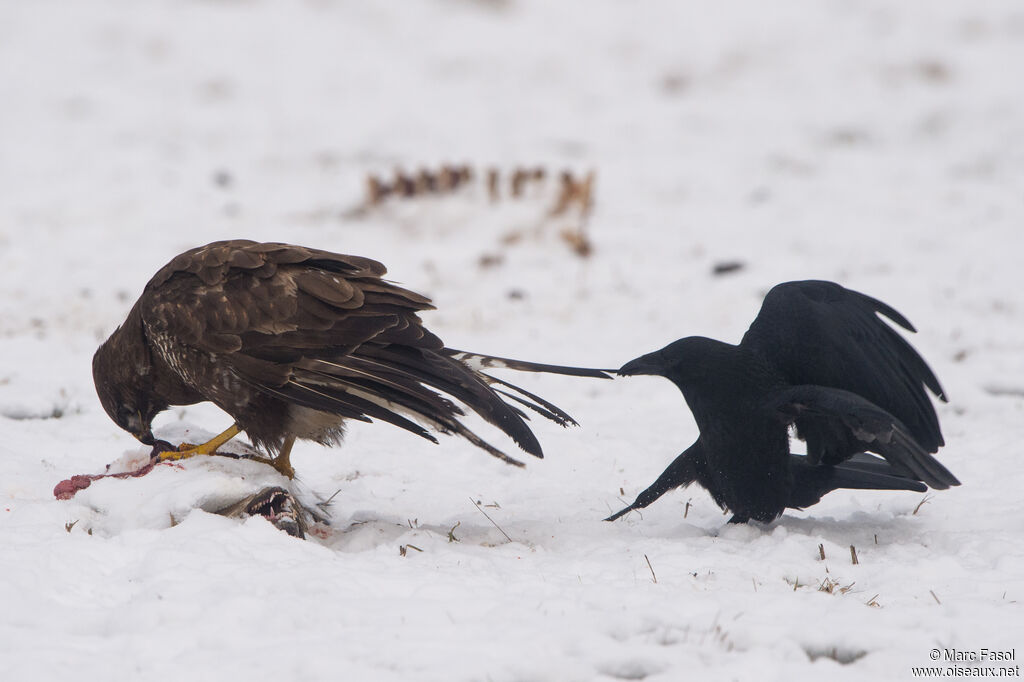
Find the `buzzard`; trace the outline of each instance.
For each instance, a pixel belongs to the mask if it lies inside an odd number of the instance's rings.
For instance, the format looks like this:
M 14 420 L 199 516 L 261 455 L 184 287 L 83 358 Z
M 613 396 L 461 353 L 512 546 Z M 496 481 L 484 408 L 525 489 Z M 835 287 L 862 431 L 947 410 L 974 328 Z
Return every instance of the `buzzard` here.
M 154 275 L 120 327 L 98 348 L 93 359 L 94 382 L 102 405 L 114 422 L 145 444 L 156 444 L 151 428 L 153 417 L 170 406 L 211 401 L 235 419 L 231 427 L 208 442 L 159 453 L 164 460 L 211 453 L 242 430 L 269 457 L 262 459 L 290 478 L 295 475 L 288 456 L 296 437 L 329 446 L 341 442 L 346 420 L 388 422 L 437 443 L 426 427 L 459 435 L 508 464 L 523 465 L 472 433 L 458 418 L 465 414 L 458 401 L 507 434 L 526 452 L 542 458 L 542 448 L 525 421 L 525 407 L 563 426 L 577 424 L 568 414 L 544 399 L 482 371 L 489 366 L 608 379 L 604 371 L 523 362 L 448 349 L 438 337 L 423 326 L 418 312 L 433 309 L 429 299 L 383 279 L 387 269 L 376 260 L 287 244 L 232 240 L 216 242 L 180 253 Z
M 655 375 L 669 378 L 681 391 L 701 434 L 631 505 L 605 520 L 612 521 L 630 511 L 646 507 L 670 489 L 699 482 L 722 508 L 733 511 L 732 523 L 773 521 L 786 508 L 803 508 L 817 503 L 823 495 L 838 488 L 911 490 L 944 489 L 960 484 L 956 477 L 931 455 L 944 445 L 938 419 L 926 389 L 945 401 L 942 386 L 923 359 L 879 314 L 911 332 L 915 329 L 905 317 L 883 302 L 828 281 L 802 281 L 779 284 L 768 293 L 760 311 L 738 346 L 700 337 L 688 337 L 624 364 L 617 373 L 624 376 Z M 790 454 L 788 429 L 791 424 L 807 445 L 807 455 Z M 868 455 L 863 450 L 880 454 L 884 459 Z

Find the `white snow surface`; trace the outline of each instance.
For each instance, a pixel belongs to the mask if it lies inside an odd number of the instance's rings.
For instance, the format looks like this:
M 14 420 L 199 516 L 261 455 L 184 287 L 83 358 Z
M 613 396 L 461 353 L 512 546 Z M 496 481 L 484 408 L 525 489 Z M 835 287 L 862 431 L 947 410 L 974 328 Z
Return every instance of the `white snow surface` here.
M 937 648 L 1024 650 L 1024 529 L 1020 468 L 1024 435 L 1024 99 L 1024 8 L 1015 0 L 770 2 L 415 0 L 399 3 L 246 0 L 40 1 L 0 3 L 0 675 L 3 680 L 669 680 L 903 680 Z M 643 490 L 697 433 L 681 397 L 667 380 L 649 377 L 609 381 L 504 372 L 502 376 L 553 401 L 581 421 L 575 430 L 533 420 L 547 457 L 516 470 L 451 436 L 434 445 L 386 424 L 353 425 L 342 448 L 296 445 L 297 491 L 314 499 L 332 496 L 333 523 L 302 542 L 258 519 L 234 520 L 201 510 L 282 480 L 263 465 L 213 457 L 160 466 L 146 477 L 98 480 L 72 500 L 54 500 L 53 485 L 75 474 L 97 474 L 148 452 L 107 418 L 93 392 L 90 360 L 95 347 L 119 324 L 153 272 L 185 248 L 224 237 L 284 241 L 377 258 L 395 281 L 434 298 L 424 322 L 454 348 L 552 363 L 612 368 L 681 336 L 700 334 L 737 342 L 772 284 L 790 279 L 827 278 L 890 302 L 919 328 L 911 340 L 938 373 L 951 402 L 937 405 L 947 443 L 938 455 L 964 485 L 932 494 L 837 491 L 806 512 L 789 511 L 773 525 L 731 527 L 703 489 L 679 490 L 612 525 L 600 520 Z M 596 172 L 590 258 L 576 256 L 558 234 L 579 224 L 574 214 L 549 218 L 553 181 L 521 199 L 488 200 L 481 179 L 451 195 L 392 202 L 359 215 L 366 176 L 447 162 L 510 171 L 521 165 Z M 230 422 L 217 408 L 202 405 L 169 410 L 157 422 L 157 435 L 174 440 L 214 434 Z M 513 454 L 514 445 L 476 420 L 470 425 Z M 715 277 L 714 265 L 743 262 L 741 270 Z

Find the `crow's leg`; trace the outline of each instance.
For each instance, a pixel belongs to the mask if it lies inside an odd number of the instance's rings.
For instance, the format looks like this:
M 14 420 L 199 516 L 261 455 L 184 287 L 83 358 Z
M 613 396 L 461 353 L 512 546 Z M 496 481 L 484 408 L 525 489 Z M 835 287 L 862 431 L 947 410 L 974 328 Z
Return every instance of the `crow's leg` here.
M 629 506 L 606 518 L 605 521 L 614 521 L 631 511 L 645 508 L 670 490 L 682 486 L 686 486 L 696 480 L 699 470 L 703 465 L 703 448 L 698 440 L 672 462 L 653 484 L 639 494 L 635 501 Z

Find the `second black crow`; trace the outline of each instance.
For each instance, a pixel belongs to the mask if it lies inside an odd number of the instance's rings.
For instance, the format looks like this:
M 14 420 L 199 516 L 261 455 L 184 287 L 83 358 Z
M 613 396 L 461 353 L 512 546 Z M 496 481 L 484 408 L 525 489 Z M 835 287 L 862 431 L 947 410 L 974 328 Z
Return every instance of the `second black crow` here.
M 923 359 L 879 314 L 911 332 L 915 329 L 903 315 L 879 300 L 826 281 L 802 281 L 779 284 L 767 294 L 759 314 L 737 346 L 702 337 L 688 337 L 624 364 L 618 371 L 621 376 L 656 375 L 667 377 L 681 390 L 698 426 L 699 436 L 631 505 L 605 520 L 612 521 L 633 510 L 646 507 L 669 490 L 696 482 L 708 490 L 717 504 L 733 513 L 731 523 L 771 522 L 787 508 L 803 508 L 817 503 L 827 493 L 838 488 L 912 490 L 943 489 L 960 484 L 956 477 L 932 456 L 944 442 L 928 390 L 945 402 L 946 398 L 939 382 Z M 807 443 L 807 455 L 790 454 L 789 426 Z

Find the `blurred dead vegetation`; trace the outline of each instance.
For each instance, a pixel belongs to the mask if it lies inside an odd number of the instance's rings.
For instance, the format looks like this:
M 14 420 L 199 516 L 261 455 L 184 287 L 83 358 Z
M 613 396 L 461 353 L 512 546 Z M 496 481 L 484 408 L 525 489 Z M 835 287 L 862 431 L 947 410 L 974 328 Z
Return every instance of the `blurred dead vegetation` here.
M 466 164 L 443 164 L 435 168 L 421 167 L 413 172 L 397 167 L 390 176 L 367 173 L 363 202 L 345 214 L 350 218 L 362 217 L 396 203 L 459 195 L 471 192 L 484 197 L 490 205 L 502 202 L 548 202 L 536 232 L 558 229 L 558 236 L 578 257 L 586 258 L 592 254 L 593 246 L 586 229 L 594 205 L 596 173 L 593 169 L 580 174 L 569 169 L 554 173 L 544 166 L 516 167 L 504 171 L 495 167 L 478 169 Z M 522 228 L 510 231 L 499 238 L 500 245 L 509 246 L 520 242 L 530 235 Z M 480 267 L 493 267 L 504 262 L 500 255 L 488 253 L 480 256 Z

